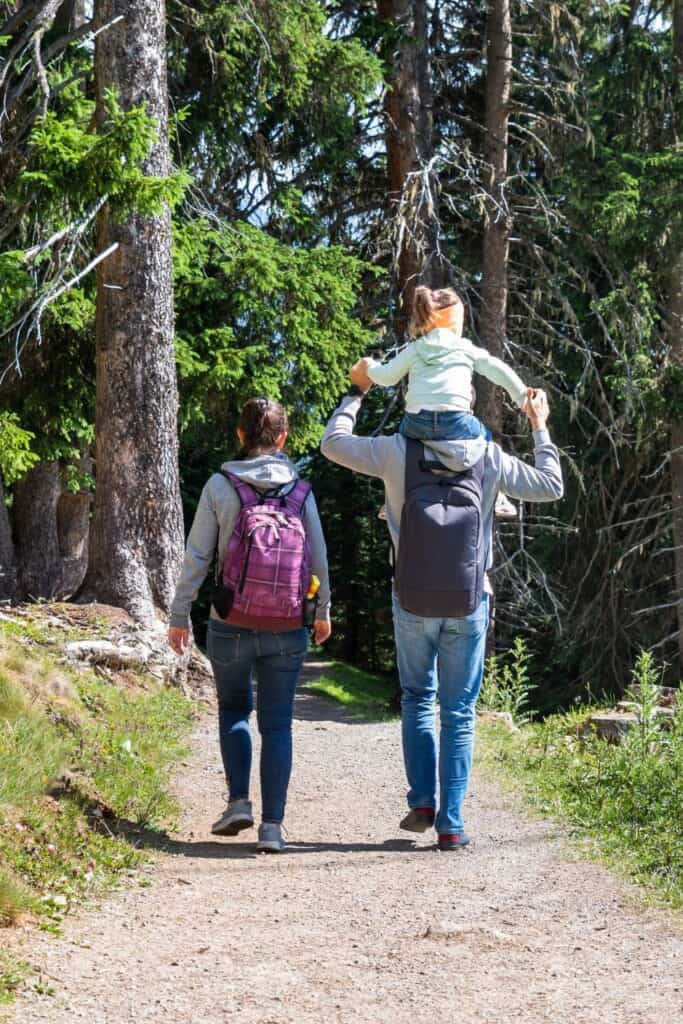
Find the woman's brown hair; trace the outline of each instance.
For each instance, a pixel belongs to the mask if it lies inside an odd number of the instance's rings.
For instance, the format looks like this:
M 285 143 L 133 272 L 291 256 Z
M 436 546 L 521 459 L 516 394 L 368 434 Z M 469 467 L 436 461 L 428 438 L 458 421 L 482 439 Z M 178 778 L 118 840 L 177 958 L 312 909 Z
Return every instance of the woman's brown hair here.
M 289 432 L 289 423 L 287 413 L 285 409 L 281 404 L 266 397 L 256 397 L 247 401 L 241 411 L 237 424 L 237 428 L 243 435 L 240 453 L 242 457 L 257 455 L 275 448 L 278 439 L 283 432 Z
M 423 286 L 418 286 L 415 291 L 412 312 L 408 330 L 410 337 L 415 338 L 428 332 L 431 328 L 435 314 L 439 310 L 455 305 L 463 301 L 454 289 L 443 289 L 433 290 Z

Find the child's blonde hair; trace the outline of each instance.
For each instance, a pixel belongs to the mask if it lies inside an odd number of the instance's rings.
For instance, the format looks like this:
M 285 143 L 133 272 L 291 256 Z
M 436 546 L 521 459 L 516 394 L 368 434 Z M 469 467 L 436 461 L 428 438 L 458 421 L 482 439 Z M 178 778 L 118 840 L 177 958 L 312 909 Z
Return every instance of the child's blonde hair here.
M 458 304 L 462 304 L 462 300 L 456 291 L 450 288 L 433 290 L 424 286 L 418 286 L 415 291 L 412 312 L 408 330 L 409 336 L 415 338 L 428 332 L 431 328 L 436 313 L 440 310 Z

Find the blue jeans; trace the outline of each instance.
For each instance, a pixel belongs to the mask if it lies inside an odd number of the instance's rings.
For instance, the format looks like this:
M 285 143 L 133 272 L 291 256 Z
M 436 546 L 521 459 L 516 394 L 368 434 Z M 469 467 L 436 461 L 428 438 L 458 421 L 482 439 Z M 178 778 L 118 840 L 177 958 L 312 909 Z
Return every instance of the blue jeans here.
M 418 413 L 406 413 L 399 427 L 399 432 L 404 436 L 422 441 L 437 440 L 465 440 L 483 437 L 489 442 L 492 438 L 491 431 L 472 413 L 461 411 L 444 411 L 422 410 Z
M 305 628 L 279 633 L 247 629 L 209 619 L 207 633 L 207 652 L 212 665 L 217 689 L 220 745 L 230 800 L 248 799 L 252 756 L 252 746 L 249 720 L 254 704 L 252 681 L 252 671 L 257 677 L 257 721 L 262 740 L 260 767 L 263 821 L 280 824 L 283 820 L 292 763 L 292 723 L 294 698 L 297 681 L 308 647 L 308 633 Z
M 411 808 L 437 806 L 437 749 L 435 729 L 435 703 L 438 690 L 441 713 L 439 767 L 439 809 L 435 825 L 439 833 L 457 833 L 463 829 L 462 807 L 471 773 L 476 701 L 482 684 L 490 599 L 485 594 L 479 608 L 465 618 L 426 618 L 403 610 L 393 594 L 393 614 L 398 668 L 402 693 L 402 733 L 405 767 L 409 785 L 408 804 Z

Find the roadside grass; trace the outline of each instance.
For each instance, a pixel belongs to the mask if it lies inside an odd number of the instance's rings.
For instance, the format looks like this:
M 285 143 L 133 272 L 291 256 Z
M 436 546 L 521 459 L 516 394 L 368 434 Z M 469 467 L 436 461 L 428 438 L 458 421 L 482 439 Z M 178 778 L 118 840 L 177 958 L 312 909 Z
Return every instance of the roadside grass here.
M 177 691 L 165 687 L 150 676 L 138 678 L 139 685 L 117 687 L 114 680 L 63 666 L 55 660 L 54 639 L 33 623 L 25 641 L 15 623 L 0 623 L 0 926 L 9 926 L 28 914 L 43 930 L 58 931 L 63 918 L 73 906 L 106 890 L 123 874 L 133 874 L 148 856 L 136 847 L 133 829 L 159 829 L 169 827 L 178 809 L 169 791 L 169 772 L 186 751 L 185 741 L 192 721 L 192 704 Z M 21 975 L 8 955 L 0 965 L 0 1002 L 9 999 Z
M 390 681 L 336 660 L 317 681 L 306 685 L 306 689 L 324 696 L 341 704 L 360 717 L 381 720 L 396 718 L 399 713 L 392 707 L 393 687 Z
M 563 825 L 566 834 L 582 853 L 602 859 L 626 878 L 647 888 L 649 893 L 678 908 L 683 907 L 683 695 L 679 699 L 675 714 L 667 729 L 655 712 L 658 698 L 656 683 L 660 675 L 649 653 L 641 653 L 633 674 L 637 686 L 631 694 L 639 721 L 618 746 L 602 739 L 585 724 L 596 708 L 581 707 L 568 713 L 552 715 L 537 724 L 525 724 L 516 732 L 483 718 L 478 724 L 477 760 L 495 774 L 537 812 Z
M 0 1006 L 8 1004 L 24 982 L 28 972 L 28 968 L 26 964 L 0 948 Z

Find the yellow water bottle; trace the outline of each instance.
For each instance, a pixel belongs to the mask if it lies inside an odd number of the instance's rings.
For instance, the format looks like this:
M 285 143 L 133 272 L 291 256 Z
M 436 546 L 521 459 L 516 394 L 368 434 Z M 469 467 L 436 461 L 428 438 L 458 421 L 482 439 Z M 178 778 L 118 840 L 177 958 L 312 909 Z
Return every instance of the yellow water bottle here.
M 314 574 L 312 574 L 309 584 L 304 603 L 304 624 L 310 626 L 314 624 L 317 604 L 317 595 L 320 585 L 320 579 Z

